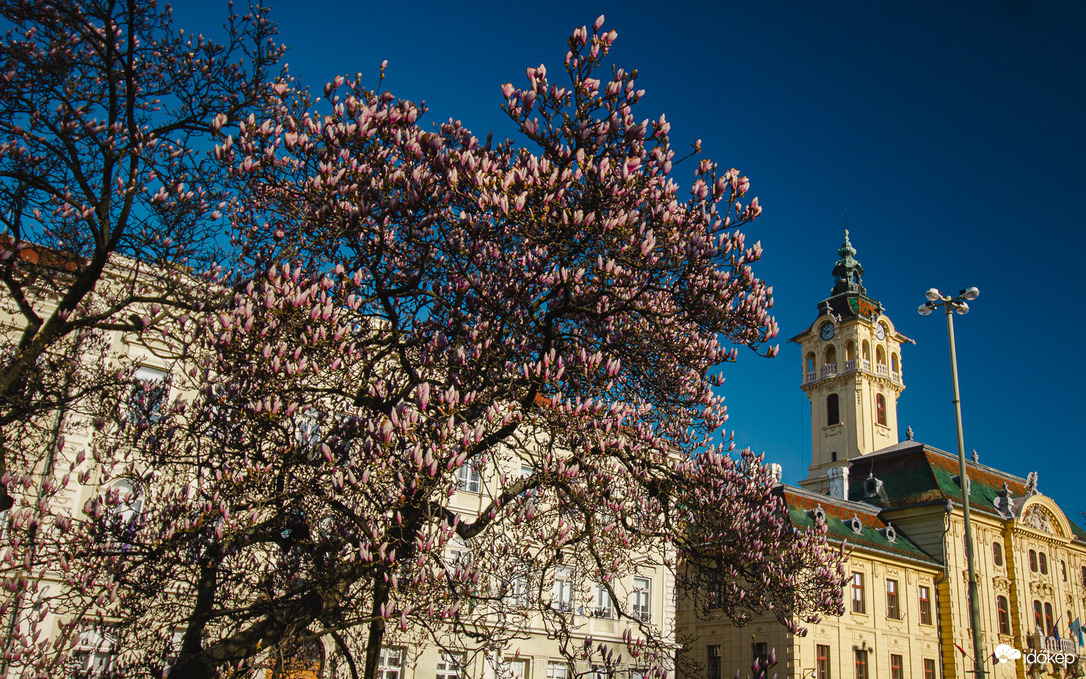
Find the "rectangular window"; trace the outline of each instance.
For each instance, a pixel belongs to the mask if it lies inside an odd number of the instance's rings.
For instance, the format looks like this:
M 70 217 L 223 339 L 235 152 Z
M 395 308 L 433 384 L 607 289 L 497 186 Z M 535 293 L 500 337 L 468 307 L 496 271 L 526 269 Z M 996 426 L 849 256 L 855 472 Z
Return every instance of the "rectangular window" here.
M 857 613 L 865 613 L 864 584 L 864 580 L 863 573 L 855 572 L 852 574 L 851 589 L 852 612 Z
M 863 649 L 855 649 L 854 653 L 855 663 L 855 679 L 868 679 L 867 651 Z
M 887 612 L 888 617 L 896 620 L 901 618 L 901 610 L 898 591 L 898 582 L 889 578 L 886 582 Z
M 930 589 L 926 586 L 919 586 L 920 623 L 928 625 L 932 624 L 932 610 L 930 594 Z
M 528 660 L 521 658 L 519 659 L 507 659 L 503 664 L 500 675 L 501 679 L 528 679 Z
M 80 630 L 72 655 L 72 660 L 69 666 L 76 672 L 75 676 L 101 677 L 113 675 L 116 642 L 109 626 L 85 625 Z
M 751 645 L 752 653 L 752 665 L 756 662 L 763 668 L 768 665 L 768 646 L 767 642 L 756 642 Z
M 831 679 L 830 660 L 830 647 L 827 645 L 817 645 L 817 674 L 815 679 Z
M 719 570 L 714 569 L 708 573 L 708 585 L 706 597 L 706 604 L 709 609 L 716 609 L 721 607 L 723 602 L 722 593 L 722 578 Z
M 999 542 L 993 542 L 992 547 L 993 557 L 993 561 L 996 566 L 1003 566 L 1003 561 L 1002 548 Z
M 593 603 L 593 616 L 601 618 L 612 618 L 613 612 L 612 599 L 605 585 L 601 583 L 597 583 L 595 587 L 595 595 Z
M 891 679 L 904 679 L 903 655 L 891 654 L 890 659 Z
M 1060 565 L 1061 563 L 1061 577 L 1064 582 L 1066 582 L 1068 578 L 1067 575 L 1067 568 L 1066 561 L 1061 560 Z
M 525 576 L 517 575 L 512 578 L 509 588 L 510 598 L 513 606 L 520 608 L 527 607 L 529 598 L 527 578 Z
M 548 661 L 546 679 L 569 679 L 569 668 L 567 664 L 563 662 Z
M 924 675 L 924 679 L 936 679 L 936 665 L 934 659 L 923 659 Z
M 633 616 L 643 621 L 651 621 L 651 579 L 635 577 L 633 580 L 633 590 L 631 594 L 631 601 Z
M 475 465 L 467 462 L 458 469 L 458 489 L 465 492 L 476 493 L 480 493 L 480 477 L 479 472 Z
M 455 534 L 446 546 L 446 565 L 451 571 L 459 565 L 471 563 L 471 553 L 463 539 Z
M 1006 596 L 999 595 L 997 598 L 997 611 L 999 631 L 1000 634 L 1010 634 L 1009 607 L 1009 602 Z
M 1054 627 L 1053 616 L 1053 609 L 1051 604 L 1046 602 L 1044 605 L 1045 619 L 1045 631 L 1047 636 L 1053 636 Z
M 403 655 L 403 649 L 382 647 L 380 650 L 377 674 L 378 679 L 402 679 Z
M 707 661 L 706 666 L 707 668 L 706 679 L 722 679 L 721 645 L 707 645 Z
M 1039 600 L 1034 600 L 1033 604 L 1034 612 L 1034 618 L 1035 628 L 1039 634 L 1044 632 L 1043 606 Z
M 558 566 L 555 571 L 555 577 L 552 595 L 552 608 L 559 611 L 566 612 L 572 611 L 573 605 L 573 569 L 569 566 Z
M 444 652 L 440 653 L 436 668 L 435 675 L 436 679 L 464 679 L 463 664 L 464 657 L 462 653 Z
M 146 426 L 160 421 L 168 390 L 167 373 L 162 370 L 139 365 L 134 371 L 132 389 L 129 395 L 129 421 L 139 426 Z

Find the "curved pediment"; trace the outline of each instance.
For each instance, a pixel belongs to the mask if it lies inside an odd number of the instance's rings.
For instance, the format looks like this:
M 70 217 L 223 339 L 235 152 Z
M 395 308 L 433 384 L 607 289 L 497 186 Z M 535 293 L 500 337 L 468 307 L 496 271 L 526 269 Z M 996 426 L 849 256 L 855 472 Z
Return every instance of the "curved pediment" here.
M 1039 495 L 1035 495 L 1027 500 L 1016 523 L 1018 527 L 1070 541 L 1073 537 L 1069 523 L 1062 511 L 1051 499 Z

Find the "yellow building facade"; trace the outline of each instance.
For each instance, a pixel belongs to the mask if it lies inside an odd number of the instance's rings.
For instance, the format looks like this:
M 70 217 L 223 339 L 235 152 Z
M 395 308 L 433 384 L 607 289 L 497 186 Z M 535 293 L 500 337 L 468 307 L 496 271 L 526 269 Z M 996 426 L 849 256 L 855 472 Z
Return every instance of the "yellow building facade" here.
M 682 650 L 700 669 L 686 676 L 711 679 L 749 673 L 753 657 L 776 648 L 777 676 L 824 679 L 965 679 L 976 675 L 970 625 L 964 524 L 957 456 L 914 440 L 911 430 L 900 436 L 895 406 L 904 389 L 901 348 L 909 342 L 862 285 L 863 270 L 846 233 L 833 269 L 834 285 L 830 296 L 818 304 L 815 322 L 790 340 L 801 347 L 801 386 L 811 403 L 812 458 L 807 475 L 797 487 L 778 487 L 794 527 L 812 526 L 816 514 L 825 521 L 831 541 L 846 541 L 852 550 L 845 572 L 844 615 L 811 625 L 806 636 L 793 635 L 767 615 L 740 629 L 713 617 L 712 611 L 681 611 L 679 634 L 689 641 Z M 1022 477 L 974 461 L 967 463 L 968 489 L 979 593 L 986 677 L 1084 676 L 1081 624 L 1086 622 L 1086 533 L 1039 490 L 1035 472 Z

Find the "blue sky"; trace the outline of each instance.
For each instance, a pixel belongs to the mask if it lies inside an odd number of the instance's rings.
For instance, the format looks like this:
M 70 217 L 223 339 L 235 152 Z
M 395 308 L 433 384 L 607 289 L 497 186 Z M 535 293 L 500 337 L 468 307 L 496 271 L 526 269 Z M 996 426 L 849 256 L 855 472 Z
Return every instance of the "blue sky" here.
M 363 72 L 375 86 L 379 63 L 388 59 L 385 87 L 399 96 L 428 102 L 430 122 L 457 117 L 480 137 L 513 133 L 499 108 L 501 82 L 523 83 L 525 67 L 543 63 L 560 72 L 568 32 L 605 14 L 606 27 L 618 31 L 613 62 L 640 72 L 640 119 L 666 113 L 677 148 L 702 138 L 704 155 L 748 175 L 765 211 L 747 233 L 766 248 L 759 274 L 774 285 L 782 341 L 808 327 L 832 285 L 831 272 L 846 219 L 870 295 L 881 301 L 898 329 L 917 342 L 903 349 L 904 392 L 898 405 L 901 429 L 912 425 L 917 439 L 951 452 L 956 449 L 945 322 L 939 314 L 923 318 L 915 312 L 929 286 L 949 291 L 976 285 L 982 294 L 956 325 L 967 450 L 978 449 L 981 462 L 1021 475 L 1039 471 L 1039 487 L 1082 525 L 1084 467 L 1079 417 L 1086 418 L 1083 292 L 1086 264 L 1082 259 L 1086 88 L 1086 3 L 1065 1 L 911 2 L 572 2 L 566 3 L 271 2 L 294 76 L 317 89 L 337 74 Z M 810 460 L 809 405 L 800 388 L 799 348 L 785 343 L 777 360 L 742 353 L 724 385 L 736 439 L 783 465 L 788 483 L 804 477 Z M 215 36 L 225 14 L 225 3 L 187 0 L 174 6 L 176 26 Z M 684 183 L 693 171 L 692 164 L 674 175 Z

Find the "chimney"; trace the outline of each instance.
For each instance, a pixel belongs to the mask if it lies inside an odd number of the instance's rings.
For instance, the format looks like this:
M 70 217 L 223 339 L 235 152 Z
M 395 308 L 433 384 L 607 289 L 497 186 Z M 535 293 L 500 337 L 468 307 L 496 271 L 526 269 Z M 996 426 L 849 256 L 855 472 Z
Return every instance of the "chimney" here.
M 848 482 L 848 476 L 849 472 L 848 467 L 842 466 L 833 467 L 828 470 L 828 476 L 830 480 L 829 495 L 834 498 L 848 500 L 849 489 Z

